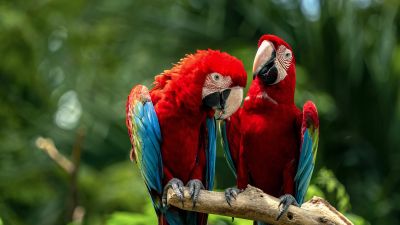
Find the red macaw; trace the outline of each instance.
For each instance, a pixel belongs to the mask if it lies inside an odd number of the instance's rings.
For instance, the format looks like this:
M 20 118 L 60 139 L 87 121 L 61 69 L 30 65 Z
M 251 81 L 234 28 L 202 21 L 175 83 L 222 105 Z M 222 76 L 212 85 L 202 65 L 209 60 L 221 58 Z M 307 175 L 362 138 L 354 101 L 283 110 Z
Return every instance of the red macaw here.
M 132 146 L 131 158 L 136 161 L 152 199 L 159 223 L 165 225 L 206 225 L 208 215 L 185 211 L 166 205 L 166 193 L 170 187 L 183 200 L 183 187 L 185 183 L 189 187 L 194 208 L 201 188 L 209 190 L 213 189 L 216 152 L 216 132 L 214 114 L 221 119 L 227 118 L 239 108 L 243 97 L 243 88 L 246 84 L 247 76 L 241 61 L 228 54 L 213 50 L 203 50 L 191 55 L 188 55 L 172 68 L 155 77 L 154 87 L 150 91 L 142 85 L 134 86 L 129 95 L 126 106 L 126 122 Z
M 319 130 L 319 121 L 316 106 L 310 101 L 305 103 L 301 112 L 294 104 L 295 82 L 296 78 L 295 71 L 295 60 L 292 49 L 285 41 L 275 35 L 265 35 L 260 38 L 253 66 L 253 80 L 243 106 L 221 125 L 221 129 L 226 156 L 229 164 L 237 176 L 237 188 L 228 188 L 225 193 L 229 205 L 236 195 L 249 184 L 261 189 L 266 193 L 276 197 L 280 197 L 280 213 L 277 218 L 278 220 L 286 211 L 290 204 L 297 205 L 302 204 L 309 184 L 315 163 L 318 144 Z

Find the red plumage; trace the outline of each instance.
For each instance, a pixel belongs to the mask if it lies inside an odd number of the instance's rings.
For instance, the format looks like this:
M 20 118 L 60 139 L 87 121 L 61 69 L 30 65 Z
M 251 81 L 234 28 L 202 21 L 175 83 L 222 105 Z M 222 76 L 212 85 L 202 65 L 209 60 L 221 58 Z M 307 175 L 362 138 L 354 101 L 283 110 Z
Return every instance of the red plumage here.
M 168 182 L 171 178 L 176 177 L 180 179 L 185 183 L 192 179 L 198 179 L 203 180 L 205 163 L 205 152 L 204 148 L 206 143 L 205 126 L 206 117 L 213 114 L 213 110 L 205 108 L 202 104 L 202 89 L 205 81 L 206 75 L 215 72 L 231 77 L 233 82 L 231 86 L 245 86 L 247 76 L 241 61 L 225 53 L 212 50 L 200 50 L 196 54 L 188 55 L 171 69 L 165 71 L 160 75 L 155 77 L 154 87 L 150 92 L 151 97 L 159 120 L 163 138 L 162 149 L 165 176 L 164 183 Z
M 157 116 L 161 131 L 162 142 L 161 143 L 161 151 L 164 176 L 162 180 L 164 186 L 173 178 L 177 178 L 185 184 L 190 180 L 197 179 L 206 185 L 206 150 L 208 133 L 206 125 L 206 121 L 207 117 L 212 117 L 214 113 L 214 109 L 203 105 L 202 100 L 202 92 L 207 77 L 212 73 L 217 73 L 231 80 L 230 86 L 224 88 L 229 88 L 238 86 L 243 87 L 246 85 L 247 76 L 241 61 L 230 55 L 219 51 L 211 50 L 201 50 L 196 53 L 188 55 L 170 69 L 155 77 L 154 86 L 149 93 Z M 131 98 L 137 94 L 137 87 L 132 89 L 128 98 L 127 107 L 127 114 L 131 109 Z M 206 216 L 200 213 L 197 218 L 198 224 L 206 224 Z M 129 116 L 127 118 L 127 124 L 132 143 L 133 145 L 131 126 L 132 126 Z M 160 224 L 168 224 L 161 214 Z M 134 151 L 132 151 L 131 158 L 135 159 Z
M 302 126 L 303 114 L 294 104 L 294 98 L 296 77 L 295 72 L 295 60 L 293 54 L 290 63 L 286 69 L 287 75 L 284 79 L 277 83 L 272 85 L 267 85 L 257 76 L 251 85 L 243 106 L 227 122 L 226 127 L 231 155 L 236 167 L 238 189 L 244 189 L 249 184 L 262 189 L 264 192 L 277 197 L 287 194 L 294 195 L 294 178 L 296 174 L 302 137 L 301 126 Z M 274 49 L 276 50 L 283 46 L 291 52 L 292 48 L 288 44 L 278 37 L 273 35 L 263 35 L 258 42 L 259 47 L 265 41 L 272 43 Z M 310 112 L 309 118 L 318 125 L 318 117 L 315 109 L 309 103 L 305 105 L 304 112 Z

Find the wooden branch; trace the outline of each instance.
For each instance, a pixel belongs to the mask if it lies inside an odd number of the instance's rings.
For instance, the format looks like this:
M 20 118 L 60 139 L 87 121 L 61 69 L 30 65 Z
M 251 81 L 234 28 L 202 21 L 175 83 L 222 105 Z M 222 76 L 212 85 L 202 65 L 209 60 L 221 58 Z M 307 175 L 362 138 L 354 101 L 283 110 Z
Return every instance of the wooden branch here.
M 38 137 L 35 142 L 37 147 L 41 149 L 48 154 L 50 158 L 54 160 L 59 166 L 65 170 L 68 174 L 72 174 L 75 170 L 75 165 L 67 158 L 59 152 L 54 143 L 52 139 L 48 138 Z
M 70 191 L 67 200 L 66 215 L 66 219 L 65 223 L 71 222 L 78 225 L 81 224 L 85 215 L 85 208 L 78 205 L 78 187 L 77 183 L 79 166 L 80 166 L 81 154 L 83 141 L 85 134 L 85 129 L 82 127 L 78 129 L 77 137 L 72 151 L 72 161 L 66 157 L 59 151 L 55 145 L 53 140 L 49 138 L 38 137 L 35 142 L 37 147 L 47 153 L 50 158 L 57 163 L 60 167 L 66 171 L 70 178 Z
M 323 224 L 336 225 L 352 225 L 352 223 L 325 200 L 318 197 L 314 197 L 309 201 L 301 205 L 301 208 L 290 205 L 288 212 L 278 221 L 275 219 L 279 212 L 278 207 L 279 203 L 279 199 L 268 195 L 256 188 L 249 185 L 244 191 L 238 195 L 236 200 L 233 200 L 231 206 L 228 205 L 223 192 L 217 192 L 201 190 L 198 201 L 194 209 L 192 206 L 192 202 L 189 195 L 188 188 L 185 187 L 184 194 L 185 198 L 183 204 L 175 194 L 172 189 L 168 189 L 168 204 L 186 210 L 212 214 L 217 214 L 232 217 L 242 218 L 252 220 L 262 221 L 270 224 L 289 225 L 297 224 L 312 225 Z
M 82 125 L 77 131 L 76 139 L 72 151 L 72 162 L 74 166 L 74 169 L 71 174 L 70 179 L 70 188 L 66 210 L 66 222 L 73 221 L 74 225 L 78 225 L 82 224 L 83 216 L 85 211 L 83 207 L 79 206 L 79 196 L 78 179 L 78 175 L 81 159 L 82 147 L 84 139 L 86 132 L 85 128 Z

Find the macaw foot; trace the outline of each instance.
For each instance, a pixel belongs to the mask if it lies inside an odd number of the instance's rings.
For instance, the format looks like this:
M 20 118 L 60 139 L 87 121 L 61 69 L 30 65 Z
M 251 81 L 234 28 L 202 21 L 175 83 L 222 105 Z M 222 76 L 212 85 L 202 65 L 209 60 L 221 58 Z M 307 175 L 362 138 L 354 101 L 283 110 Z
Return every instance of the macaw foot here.
M 277 220 L 279 220 L 280 219 L 282 215 L 286 213 L 290 205 L 298 206 L 299 208 L 299 205 L 296 200 L 293 196 L 289 194 L 286 194 L 280 197 L 280 202 L 278 206 L 279 210 L 279 214 L 276 219 Z
M 163 207 L 166 207 L 167 205 L 167 197 L 168 189 L 172 188 L 172 189 L 177 196 L 180 200 L 182 202 L 182 206 L 183 206 L 184 198 L 184 192 L 183 188 L 184 186 L 182 181 L 176 178 L 172 178 L 165 186 L 163 190 L 162 203 Z
M 205 189 L 204 186 L 201 181 L 197 179 L 193 179 L 188 182 L 186 186 L 189 187 L 189 193 L 191 197 L 193 204 L 193 208 L 195 207 L 198 199 L 199 193 L 201 189 Z
M 240 189 L 233 187 L 231 188 L 227 188 L 225 191 L 225 198 L 227 202 L 229 205 L 230 207 L 231 205 L 231 203 L 234 198 L 236 201 L 236 197 L 242 192 Z

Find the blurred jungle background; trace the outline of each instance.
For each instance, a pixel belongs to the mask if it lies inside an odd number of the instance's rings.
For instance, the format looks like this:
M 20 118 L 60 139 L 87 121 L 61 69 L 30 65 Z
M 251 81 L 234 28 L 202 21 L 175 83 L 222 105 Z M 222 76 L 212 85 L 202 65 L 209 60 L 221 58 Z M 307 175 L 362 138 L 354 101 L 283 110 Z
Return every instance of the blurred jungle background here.
M 112 225 L 152 225 L 156 220 L 146 190 L 136 167 L 129 159 L 130 146 L 125 124 L 125 100 L 132 86 L 139 83 L 151 85 L 153 76 L 168 68 L 186 54 L 200 49 L 211 48 L 227 51 L 242 60 L 250 76 L 258 38 L 265 33 L 276 33 L 293 46 L 297 63 L 297 79 L 296 102 L 300 107 L 308 98 L 315 101 L 319 109 L 321 124 L 321 134 L 317 165 L 308 196 L 317 195 L 324 197 L 357 224 L 400 224 L 400 41 L 400 2 L 395 0 L 338 0 L 334 1 L 302 0 L 295 1 L 287 0 L 180 0 L 176 1 L 156 0 L 88 0 L 84 1 L 50 0 L 23 1 L 19 0 L 1 0 L 0 8 L 0 224 L 9 225 L 101 224 Z M 218 190 L 234 185 L 234 181 L 219 149 L 218 155 L 216 181 Z M 232 224 L 231 219 L 212 215 L 209 222 L 212 225 Z M 237 219 L 233 224 L 246 225 L 252 222 Z

